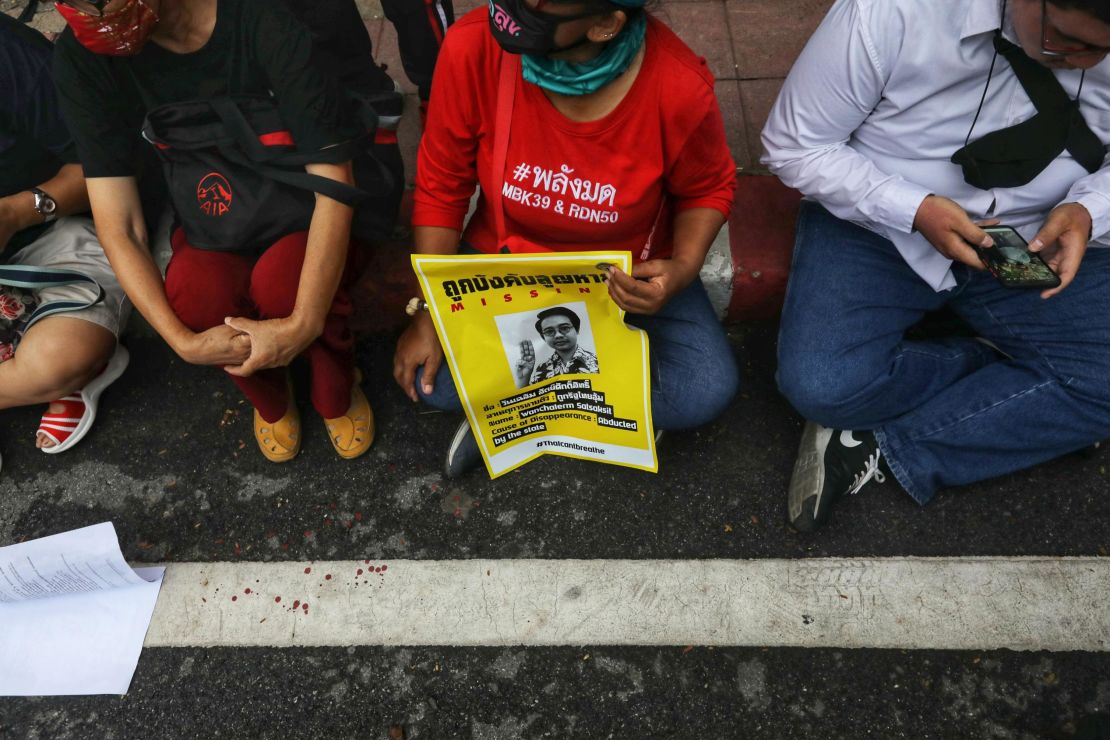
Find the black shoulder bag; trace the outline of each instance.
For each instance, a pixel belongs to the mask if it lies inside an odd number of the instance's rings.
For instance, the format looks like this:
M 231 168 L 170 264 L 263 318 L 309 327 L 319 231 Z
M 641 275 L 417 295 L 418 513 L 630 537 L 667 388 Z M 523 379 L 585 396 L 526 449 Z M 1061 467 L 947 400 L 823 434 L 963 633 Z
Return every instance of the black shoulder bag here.
M 172 205 L 190 243 L 200 249 L 258 254 L 285 235 L 309 229 L 317 192 L 356 209 L 351 236 L 366 242 L 382 239 L 382 223 L 392 223 L 393 214 L 361 213 L 361 206 L 389 196 L 395 189 L 395 178 L 371 153 L 378 119 L 369 101 L 357 100 L 366 133 L 353 140 L 318 152 L 299 153 L 273 99 L 265 95 L 233 95 L 161 106 L 148 112 L 141 135 L 154 146 L 162 163 Z M 307 163 L 355 161 L 356 188 L 304 171 Z

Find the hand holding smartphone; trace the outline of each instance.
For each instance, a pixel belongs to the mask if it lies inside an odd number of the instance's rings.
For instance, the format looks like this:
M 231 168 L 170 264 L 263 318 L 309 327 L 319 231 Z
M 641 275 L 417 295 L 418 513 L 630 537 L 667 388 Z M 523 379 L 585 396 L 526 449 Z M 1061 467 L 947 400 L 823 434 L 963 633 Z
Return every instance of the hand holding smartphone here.
M 1039 254 L 1029 251 L 1027 243 L 1015 229 L 1006 225 L 982 226 L 984 231 L 992 237 L 995 246 L 989 248 L 975 247 L 977 253 L 988 271 L 1005 287 L 1020 288 L 1057 288 L 1061 283 L 1060 277 L 1046 264 Z

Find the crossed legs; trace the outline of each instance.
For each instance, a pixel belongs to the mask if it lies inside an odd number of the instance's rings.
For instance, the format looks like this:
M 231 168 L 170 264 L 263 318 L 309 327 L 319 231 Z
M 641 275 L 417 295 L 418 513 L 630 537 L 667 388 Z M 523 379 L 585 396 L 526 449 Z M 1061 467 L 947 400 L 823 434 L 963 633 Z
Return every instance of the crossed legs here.
M 988 275 L 956 264 L 957 288 L 937 294 L 914 274 L 889 241 L 807 202 L 799 219 L 798 240 L 780 333 L 778 382 L 782 391 L 803 416 L 828 428 L 872 431 L 884 459 L 902 487 L 923 505 L 941 488 L 965 484 L 1019 470 L 1109 437 L 1110 433 L 1110 308 L 1110 251 L 1091 249 L 1075 282 L 1061 294 L 1044 302 L 1035 291 L 1003 288 Z M 972 337 L 910 342 L 904 333 L 927 312 L 948 304 L 979 333 L 1011 356 L 1008 360 Z

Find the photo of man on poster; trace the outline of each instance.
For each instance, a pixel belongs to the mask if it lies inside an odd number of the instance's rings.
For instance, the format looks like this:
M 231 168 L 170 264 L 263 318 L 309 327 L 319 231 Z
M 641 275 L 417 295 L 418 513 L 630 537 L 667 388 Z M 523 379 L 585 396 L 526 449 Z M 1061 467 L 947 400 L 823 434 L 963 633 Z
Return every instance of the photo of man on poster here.
M 535 350 L 531 341 L 526 339 L 520 342 L 520 358 L 515 367 L 515 375 L 518 387 L 524 387 L 559 375 L 584 373 L 595 374 L 599 372 L 596 354 L 581 346 L 579 339 L 581 320 L 577 313 L 565 306 L 554 306 L 538 313 L 536 317 L 535 328 L 553 353 L 537 366 Z

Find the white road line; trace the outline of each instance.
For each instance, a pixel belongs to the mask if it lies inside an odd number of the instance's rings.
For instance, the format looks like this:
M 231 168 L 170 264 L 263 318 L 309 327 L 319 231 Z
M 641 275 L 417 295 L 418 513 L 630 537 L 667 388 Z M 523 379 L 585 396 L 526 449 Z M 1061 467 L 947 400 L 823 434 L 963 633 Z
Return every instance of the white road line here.
M 146 641 L 146 647 L 417 645 L 467 646 L 552 645 L 731 645 L 925 649 L 1110 650 L 1110 558 L 895 558 L 863 560 L 487 560 L 278 563 L 171 563 Z

